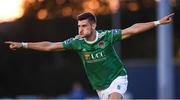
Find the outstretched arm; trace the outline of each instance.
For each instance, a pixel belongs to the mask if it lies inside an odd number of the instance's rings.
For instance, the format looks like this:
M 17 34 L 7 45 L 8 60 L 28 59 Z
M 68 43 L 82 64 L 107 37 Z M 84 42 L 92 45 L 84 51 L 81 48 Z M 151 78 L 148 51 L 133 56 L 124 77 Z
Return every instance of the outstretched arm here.
M 139 34 L 140 33 L 151 29 L 158 25 L 161 25 L 170 23 L 172 20 L 172 16 L 175 14 L 173 13 L 171 14 L 170 14 L 157 21 L 150 22 L 144 23 L 139 23 L 135 24 L 130 27 L 123 30 L 122 31 L 122 39 L 125 39 L 136 34 Z
M 38 42 L 30 43 L 32 42 L 25 43 L 21 42 L 23 43 L 17 42 L 8 41 L 4 43 L 9 44 L 10 49 L 15 50 L 20 48 L 24 48 L 29 49 L 41 51 L 59 51 L 64 50 L 63 47 L 63 43 L 61 42 L 53 42 L 55 43 L 51 42 L 45 42 L 47 41 L 42 42 Z

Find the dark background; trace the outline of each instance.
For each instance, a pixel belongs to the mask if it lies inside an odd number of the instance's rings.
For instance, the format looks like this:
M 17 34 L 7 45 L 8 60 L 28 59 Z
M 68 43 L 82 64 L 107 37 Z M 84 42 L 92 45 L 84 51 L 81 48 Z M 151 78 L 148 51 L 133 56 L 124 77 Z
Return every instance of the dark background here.
M 77 81 L 81 83 L 89 96 L 96 96 L 96 92 L 92 89 L 86 76 L 80 59 L 78 55 L 73 51 L 51 52 L 42 52 L 24 49 L 20 49 L 15 51 L 10 50 L 7 45 L 2 42 L 7 41 L 30 42 L 47 41 L 51 41 L 53 42 L 62 41 L 77 34 L 77 22 L 73 16 L 59 17 L 54 17 L 49 19 L 43 20 L 39 20 L 35 17 L 36 9 L 34 10 L 30 6 L 25 15 L 21 18 L 14 22 L 10 22 L 0 23 L 0 97 L 10 97 L 14 98 L 19 95 L 37 95 L 49 97 L 58 95 L 67 94 L 71 89 L 72 84 Z M 133 98 L 157 98 L 157 88 L 156 84 L 157 82 L 156 78 L 157 68 L 156 62 L 157 54 L 157 37 L 156 28 L 149 31 L 145 32 L 141 34 L 122 41 L 120 47 L 121 57 L 127 68 L 129 76 L 129 85 L 128 92 L 132 94 Z M 140 22 L 146 22 L 156 20 L 156 6 L 148 7 L 144 7 L 142 5 L 140 10 L 134 12 L 127 9 L 119 10 L 120 14 L 120 27 L 113 27 L 114 28 L 119 28 L 123 29 L 128 27 L 135 23 Z M 174 54 L 175 98 L 180 98 L 180 88 L 179 84 L 180 84 L 179 78 L 180 74 L 180 28 L 179 30 L 180 22 L 179 18 L 180 16 L 180 10 L 177 5 L 176 7 L 173 7 L 173 12 L 175 12 L 175 16 L 173 18 L 173 46 Z M 112 29 L 112 15 L 110 12 L 109 14 L 97 14 L 98 25 L 97 29 Z M 41 5 L 42 6 L 49 2 L 45 1 L 47 2 Z M 141 0 L 137 3 L 141 4 Z

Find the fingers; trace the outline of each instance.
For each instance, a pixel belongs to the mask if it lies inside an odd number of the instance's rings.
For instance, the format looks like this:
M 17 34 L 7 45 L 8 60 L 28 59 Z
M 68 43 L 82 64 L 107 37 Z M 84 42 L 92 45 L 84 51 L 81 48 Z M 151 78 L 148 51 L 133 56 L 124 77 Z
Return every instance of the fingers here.
M 11 49 L 15 47 L 14 45 L 9 45 L 9 46 Z
M 9 48 L 13 50 L 17 50 L 14 48 L 16 48 L 16 44 L 15 46 L 14 42 L 10 41 L 5 41 L 4 43 L 9 45 Z
M 176 13 L 172 13 L 168 15 L 163 18 L 162 19 L 162 23 L 166 24 L 171 22 L 172 20 L 172 16 L 176 15 L 174 14 Z
M 8 41 L 3 42 L 7 44 L 12 44 L 14 42 Z
M 9 48 L 13 50 L 16 50 L 16 47 L 14 45 L 10 45 Z
M 8 46 L 10 47 L 9 48 L 13 50 L 15 50 L 19 47 L 16 45 L 12 44 Z
M 171 17 L 175 15 L 175 13 L 172 13 L 167 16 L 167 17 Z

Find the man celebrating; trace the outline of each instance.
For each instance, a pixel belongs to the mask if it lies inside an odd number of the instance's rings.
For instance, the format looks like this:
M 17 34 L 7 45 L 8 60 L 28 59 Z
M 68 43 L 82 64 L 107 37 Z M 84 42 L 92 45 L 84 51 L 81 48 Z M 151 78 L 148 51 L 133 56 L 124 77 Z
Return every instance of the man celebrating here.
M 93 13 L 87 12 L 86 12 L 81 14 L 77 17 L 78 23 L 78 27 L 79 35 L 75 36 L 74 38 L 70 38 L 66 40 L 63 42 L 56 42 L 54 43 L 45 41 L 43 42 L 33 42 L 35 43 L 27 42 L 21 42 L 23 43 L 17 42 L 8 41 L 4 43 L 10 44 L 9 45 L 9 47 L 14 50 L 21 48 L 37 50 L 42 51 L 58 51 L 72 49 L 76 51 L 80 56 L 83 62 L 84 68 L 90 82 L 92 86 L 97 92 L 100 99 L 121 99 L 123 98 L 123 94 L 126 92 L 128 83 L 127 74 L 123 64 L 118 56 L 115 51 L 114 46 L 114 42 L 122 40 L 134 35 L 151 29 L 155 27 L 156 26 L 170 23 L 172 19 L 170 18 L 175 14 L 171 14 L 157 21 L 148 22 L 144 23 L 139 23 L 135 24 L 128 28 L 122 30 L 118 29 L 106 30 L 96 30 L 96 18 Z

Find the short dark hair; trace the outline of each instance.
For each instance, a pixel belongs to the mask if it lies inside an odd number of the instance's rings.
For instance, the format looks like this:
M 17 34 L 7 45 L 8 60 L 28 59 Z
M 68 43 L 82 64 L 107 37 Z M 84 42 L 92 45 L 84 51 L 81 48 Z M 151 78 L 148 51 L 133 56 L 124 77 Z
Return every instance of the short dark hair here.
M 85 13 L 81 13 L 81 14 L 77 16 L 77 19 L 78 21 L 81 20 L 79 21 L 87 19 L 92 23 L 96 23 L 97 22 L 96 18 L 94 14 L 90 12 L 83 12 Z

